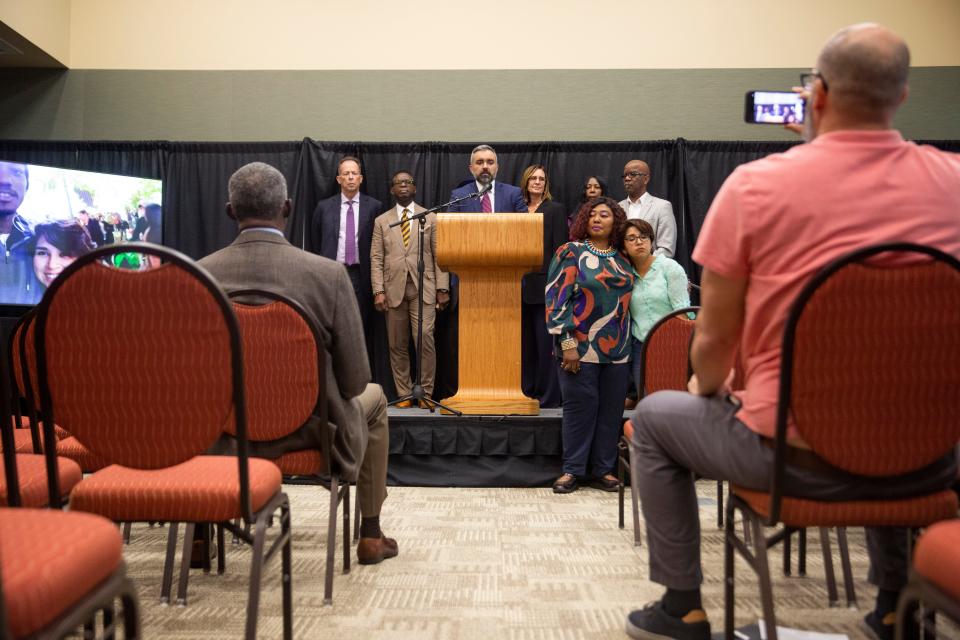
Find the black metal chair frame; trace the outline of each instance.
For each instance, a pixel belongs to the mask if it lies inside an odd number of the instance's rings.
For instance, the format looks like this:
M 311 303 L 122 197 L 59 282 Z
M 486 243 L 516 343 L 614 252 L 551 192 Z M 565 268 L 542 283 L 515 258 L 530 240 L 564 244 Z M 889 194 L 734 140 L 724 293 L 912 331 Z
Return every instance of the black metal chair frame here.
M 324 605 L 332 605 L 334 560 L 336 541 L 336 522 L 338 505 L 343 502 L 343 574 L 349 574 L 351 567 L 350 486 L 350 482 L 340 482 L 339 474 L 334 471 L 332 461 L 332 438 L 328 429 L 327 435 L 322 444 L 321 452 L 330 474 L 329 483 L 317 476 L 315 480 L 329 489 L 330 497 L 327 532 L 327 549 L 324 590 Z M 250 306 L 260 306 L 246 302 L 242 298 L 265 299 L 269 302 L 279 302 L 293 309 L 301 318 L 308 327 L 314 339 L 317 351 L 318 393 L 313 413 L 325 425 L 328 420 L 328 412 L 325 390 L 326 353 L 317 321 L 312 313 L 297 301 L 281 293 L 264 289 L 245 288 L 229 292 L 228 296 L 232 303 Z M 359 490 L 356 494 L 355 514 L 356 518 L 355 531 L 359 534 Z
M 645 395 L 645 384 L 647 353 L 650 337 L 654 335 L 658 329 L 676 316 L 685 315 L 689 313 L 698 313 L 700 308 L 696 306 L 689 306 L 668 313 L 656 321 L 646 335 L 641 347 L 640 358 L 641 362 L 637 393 L 639 402 Z M 626 469 L 630 467 L 629 444 L 625 436 L 621 435 L 618 442 L 618 528 L 625 529 L 625 485 Z M 642 546 L 639 517 L 639 500 L 637 492 L 631 487 L 631 495 L 634 537 L 634 546 Z M 718 502 L 722 505 L 722 483 L 718 483 Z M 687 379 L 692 374 L 688 354 L 687 363 Z M 631 473 L 631 482 L 635 474 Z
M 776 622 L 767 550 L 801 529 L 784 526 L 769 536 L 764 537 L 764 526 L 775 526 L 779 523 L 786 463 L 788 415 L 791 407 L 794 348 L 797 327 L 807 303 L 827 280 L 846 266 L 863 261 L 882 253 L 897 252 L 921 254 L 946 263 L 960 272 L 960 261 L 946 253 L 930 247 L 908 243 L 888 243 L 863 248 L 851 252 L 822 267 L 805 285 L 791 305 L 786 320 L 782 342 L 780 375 L 774 446 L 774 464 L 768 493 L 770 497 L 769 516 L 765 519 L 755 512 L 748 503 L 731 491 L 726 510 L 724 571 L 725 577 L 725 639 L 734 640 L 734 599 L 734 551 L 738 552 L 758 576 L 766 635 L 769 640 L 777 640 Z M 738 510 L 741 514 L 746 535 L 744 539 L 738 538 L 733 517 Z M 827 563 L 829 539 L 824 543 L 824 530 L 821 529 L 821 543 L 825 545 L 824 551 L 825 565 L 829 566 L 828 583 L 832 573 L 832 564 Z M 852 575 L 848 576 L 849 560 L 844 561 L 845 582 L 852 588 Z M 846 549 L 845 536 L 840 544 L 842 555 Z M 755 550 L 750 550 L 751 539 Z
M 896 616 L 895 636 L 897 640 L 905 640 L 905 626 L 911 621 L 907 619 L 912 610 L 920 617 L 919 623 L 927 626 L 928 637 L 935 638 L 935 633 L 929 633 L 936 630 L 930 628 L 935 613 L 943 613 L 960 626 L 960 603 L 924 577 L 911 568 L 907 585 L 901 592 L 897 605 Z M 914 605 L 922 605 L 922 611 L 918 610 Z
M 44 440 L 53 444 L 45 448 L 51 504 L 57 504 L 61 492 L 55 470 L 55 455 L 54 412 L 48 380 L 46 345 L 48 314 L 57 292 L 77 271 L 120 252 L 134 252 L 158 258 L 166 265 L 173 265 L 188 273 L 206 288 L 221 310 L 229 336 L 231 351 L 232 395 L 236 429 L 240 508 L 243 521 L 254 526 L 254 533 L 231 522 L 221 524 L 240 539 L 253 546 L 245 634 L 249 640 L 256 637 L 263 566 L 270 561 L 277 551 L 281 551 L 283 633 L 285 640 L 291 639 L 293 634 L 291 521 L 289 500 L 281 488 L 257 513 L 252 510 L 248 471 L 249 452 L 241 341 L 237 319 L 225 294 L 209 273 L 182 253 L 154 244 L 133 242 L 99 248 L 79 258 L 65 269 L 51 285 L 38 307 L 35 337 Z M 162 590 L 169 594 L 175 545 L 168 541 Z M 279 509 L 280 533 L 265 551 L 267 529 Z M 185 596 L 186 585 L 183 580 L 189 568 L 190 556 L 184 552 L 181 573 L 181 593 Z M 186 523 L 185 536 L 191 541 L 196 523 Z M 171 540 L 175 540 L 177 523 L 171 523 Z M 222 568 L 223 547 L 221 543 L 219 554 Z
M 7 351 L 12 409 L 12 413 L 19 428 L 22 416 L 21 407 L 21 398 L 15 377 L 15 371 L 27 372 L 25 356 L 23 351 L 26 331 L 18 335 L 19 330 L 30 322 L 35 315 L 35 309 L 31 309 L 20 317 L 11 330 L 8 339 Z M 30 422 L 31 439 L 34 453 L 41 453 L 42 449 L 39 429 L 36 418 L 36 407 L 30 407 L 29 398 L 23 398 L 27 403 L 27 412 Z M 14 341 L 19 342 L 20 363 L 14 361 Z M 29 376 L 23 379 L 26 389 L 30 389 L 30 384 Z

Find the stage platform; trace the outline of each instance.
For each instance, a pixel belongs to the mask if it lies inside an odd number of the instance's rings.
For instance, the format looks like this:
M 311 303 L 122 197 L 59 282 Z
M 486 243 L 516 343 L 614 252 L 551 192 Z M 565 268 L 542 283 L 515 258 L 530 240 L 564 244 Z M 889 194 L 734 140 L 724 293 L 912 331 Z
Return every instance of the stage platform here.
M 562 447 L 561 434 L 561 409 L 542 409 L 539 416 L 461 416 L 443 415 L 423 409 L 397 409 L 390 407 L 388 411 L 390 428 L 390 453 L 387 483 L 392 486 L 469 487 L 548 487 L 560 475 Z

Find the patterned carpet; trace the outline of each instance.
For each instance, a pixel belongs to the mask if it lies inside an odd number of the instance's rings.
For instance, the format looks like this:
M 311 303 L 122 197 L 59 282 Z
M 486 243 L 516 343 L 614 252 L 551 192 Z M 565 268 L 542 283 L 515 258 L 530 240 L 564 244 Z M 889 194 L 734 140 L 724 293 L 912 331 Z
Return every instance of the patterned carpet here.
M 374 566 L 353 565 L 350 575 L 341 575 L 339 549 L 333 607 L 323 607 L 324 543 L 328 493 L 320 487 L 289 486 L 294 522 L 294 630 L 296 638 L 374 638 L 382 640 L 465 640 L 622 639 L 625 613 L 659 596 L 662 588 L 646 580 L 646 549 L 633 547 L 628 505 L 628 529 L 619 530 L 616 521 L 616 495 L 586 488 L 567 496 L 556 496 L 548 489 L 459 489 L 392 488 L 381 518 L 385 532 L 399 541 L 400 557 Z M 228 544 L 226 575 L 191 573 L 188 607 L 160 606 L 159 595 L 166 528 L 134 525 L 132 541 L 125 551 L 128 568 L 140 591 L 145 637 L 178 639 L 242 637 L 246 609 L 249 549 Z M 850 531 L 850 544 L 860 610 L 828 607 L 819 545 L 810 547 L 807 578 L 784 577 L 779 573 L 781 551 L 772 551 L 779 624 L 817 631 L 846 633 L 850 638 L 867 637 L 859 622 L 875 593 L 865 580 L 867 560 L 861 531 Z M 722 533 L 716 529 L 715 483 L 699 483 L 704 534 L 705 605 L 716 631 L 722 630 Z M 279 556 L 266 569 L 259 627 L 260 638 L 281 637 Z M 755 621 L 760 608 L 756 583 L 745 563 L 737 566 L 738 624 Z M 941 625 L 942 637 L 960 638 L 956 629 Z

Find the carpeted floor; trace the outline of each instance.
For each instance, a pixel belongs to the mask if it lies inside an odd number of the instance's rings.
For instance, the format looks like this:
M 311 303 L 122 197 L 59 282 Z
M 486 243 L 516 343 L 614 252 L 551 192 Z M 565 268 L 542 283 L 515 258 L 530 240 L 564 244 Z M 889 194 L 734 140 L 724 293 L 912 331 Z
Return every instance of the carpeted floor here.
M 289 486 L 294 526 L 294 630 L 296 638 L 374 638 L 384 640 L 617 639 L 626 637 L 622 630 L 626 613 L 659 596 L 662 588 L 647 581 L 646 547 L 634 548 L 627 504 L 627 529 L 619 530 L 616 519 L 616 495 L 586 488 L 567 496 L 554 495 L 549 489 L 476 489 L 392 488 L 381 518 L 385 532 L 399 541 L 400 556 L 371 567 L 354 564 L 350 574 L 342 575 L 338 548 L 333 607 L 322 606 L 328 493 L 321 487 Z M 228 544 L 226 575 L 191 573 L 188 607 L 160 606 L 158 596 L 167 528 L 134 525 L 132 541 L 124 551 L 129 573 L 139 587 L 145 638 L 236 638 L 242 636 L 247 598 L 249 548 Z M 875 592 L 865 581 L 867 560 L 861 531 L 851 530 L 850 543 L 860 609 L 828 608 L 819 545 L 810 545 L 807 578 L 781 576 L 781 553 L 771 552 L 779 624 L 811 630 L 845 633 L 851 638 L 867 637 L 859 623 Z M 701 496 L 705 603 L 716 633 L 723 624 L 722 535 L 716 528 L 715 483 L 702 482 L 697 486 Z M 259 628 L 260 638 L 281 637 L 279 556 L 265 570 Z M 756 581 L 745 564 L 737 563 L 738 625 L 756 620 L 760 607 Z M 941 626 L 942 637 L 960 637 L 955 627 Z

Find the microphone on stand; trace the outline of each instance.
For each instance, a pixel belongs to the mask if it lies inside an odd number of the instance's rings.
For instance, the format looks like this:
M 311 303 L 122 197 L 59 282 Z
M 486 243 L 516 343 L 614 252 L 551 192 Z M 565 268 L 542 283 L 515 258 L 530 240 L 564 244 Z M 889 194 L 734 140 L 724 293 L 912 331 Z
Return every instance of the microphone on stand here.
M 491 190 L 493 186 L 492 181 L 484 185 L 479 191 L 474 193 L 471 197 L 476 198 L 480 197 Z

